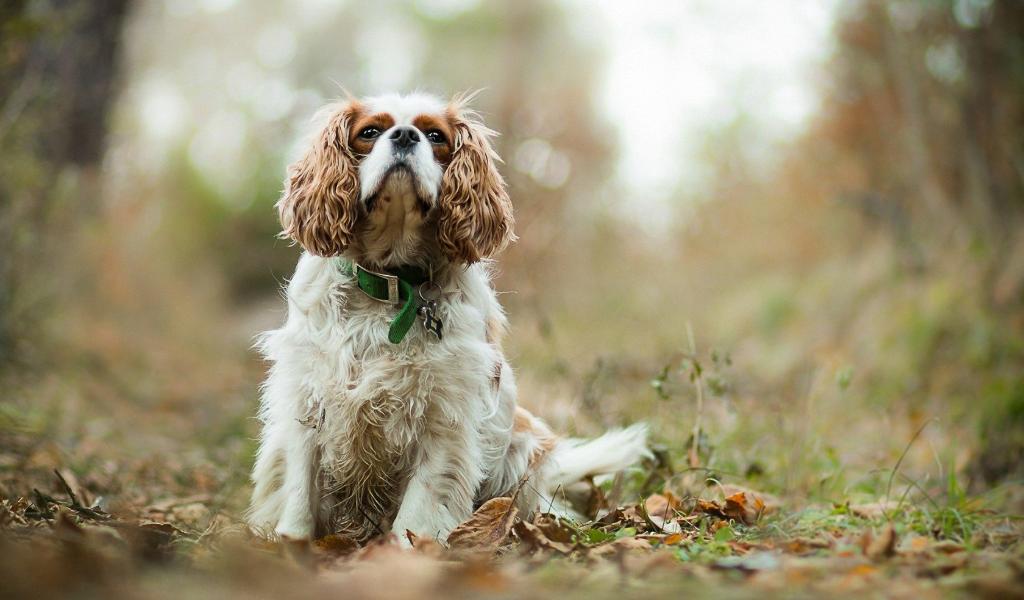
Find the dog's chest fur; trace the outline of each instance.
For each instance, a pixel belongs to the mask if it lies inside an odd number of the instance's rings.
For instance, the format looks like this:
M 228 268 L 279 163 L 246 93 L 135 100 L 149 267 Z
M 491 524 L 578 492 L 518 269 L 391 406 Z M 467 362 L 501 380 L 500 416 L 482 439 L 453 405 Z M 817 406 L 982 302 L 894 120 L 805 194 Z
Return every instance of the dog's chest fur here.
M 396 309 L 366 297 L 333 260 L 304 256 L 288 289 L 289 315 L 285 327 L 269 333 L 262 346 L 274 369 L 285 369 L 304 393 L 305 406 L 297 407 L 306 425 L 316 428 L 315 441 L 321 497 L 317 522 L 328 524 L 330 530 L 365 538 L 386 530 L 395 513 L 411 471 L 432 439 L 446 439 L 445 432 L 468 423 L 483 424 L 496 409 L 497 396 L 491 379 L 500 354 L 486 341 L 485 320 L 489 312 L 499 310 L 483 269 L 472 268 L 454 282 L 439 309 L 445 324 L 444 338 L 439 342 L 417 322 L 401 344 L 388 343 L 387 331 Z

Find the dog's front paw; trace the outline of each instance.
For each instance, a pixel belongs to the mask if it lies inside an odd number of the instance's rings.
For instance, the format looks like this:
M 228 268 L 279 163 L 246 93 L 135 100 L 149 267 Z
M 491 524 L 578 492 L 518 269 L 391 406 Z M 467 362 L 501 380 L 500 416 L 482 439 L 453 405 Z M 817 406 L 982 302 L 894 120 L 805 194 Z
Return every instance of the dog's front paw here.
M 282 529 L 281 527 L 274 530 L 276 538 L 282 542 L 312 541 L 312 533 L 306 533 L 299 531 Z
M 311 519 L 308 523 L 304 520 L 297 520 L 292 522 L 281 521 L 277 526 L 274 531 L 277 537 L 283 541 L 311 540 L 312 536 L 312 524 Z

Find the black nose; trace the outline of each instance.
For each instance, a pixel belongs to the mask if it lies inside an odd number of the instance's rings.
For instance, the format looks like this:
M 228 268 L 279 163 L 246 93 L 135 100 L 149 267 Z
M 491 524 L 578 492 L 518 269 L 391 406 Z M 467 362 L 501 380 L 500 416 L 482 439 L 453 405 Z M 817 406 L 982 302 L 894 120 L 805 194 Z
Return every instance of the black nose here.
M 398 127 L 391 132 L 390 137 L 395 147 L 401 149 L 408 149 L 415 145 L 419 140 L 419 133 L 414 127 Z

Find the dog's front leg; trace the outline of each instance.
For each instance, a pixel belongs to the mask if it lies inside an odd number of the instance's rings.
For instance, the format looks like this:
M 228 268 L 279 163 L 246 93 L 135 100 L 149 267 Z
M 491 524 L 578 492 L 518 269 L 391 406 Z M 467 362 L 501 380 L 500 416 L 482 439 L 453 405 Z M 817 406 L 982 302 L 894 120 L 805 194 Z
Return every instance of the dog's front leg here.
M 285 470 L 282 487 L 285 500 L 281 516 L 274 531 L 278 536 L 296 539 L 307 539 L 312 538 L 314 527 L 313 505 L 316 492 L 315 469 L 315 430 L 294 420 L 286 424 L 291 430 L 287 436 L 284 450 Z
M 419 462 L 408 484 L 397 515 L 392 526 L 392 531 L 403 546 L 410 546 L 407 531 L 419 537 L 432 539 L 444 543 L 452 530 L 472 514 L 473 501 L 483 479 L 478 433 L 474 431 L 467 431 L 462 424 L 451 424 L 438 431 L 430 432 L 424 437 L 420 449 Z

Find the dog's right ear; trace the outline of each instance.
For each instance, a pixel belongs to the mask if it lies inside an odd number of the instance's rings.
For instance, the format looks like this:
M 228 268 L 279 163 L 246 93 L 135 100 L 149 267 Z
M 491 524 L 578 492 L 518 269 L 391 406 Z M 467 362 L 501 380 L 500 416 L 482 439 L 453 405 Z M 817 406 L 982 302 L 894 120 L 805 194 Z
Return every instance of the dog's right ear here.
M 316 135 L 311 146 L 300 160 L 289 166 L 284 193 L 276 205 L 283 230 L 281 236 L 291 238 L 312 254 L 320 256 L 335 256 L 341 254 L 352 242 L 359 213 L 359 178 L 356 168 L 357 162 L 349 144 L 350 129 L 362 108 L 355 100 L 328 107 L 329 117 L 324 129 Z

